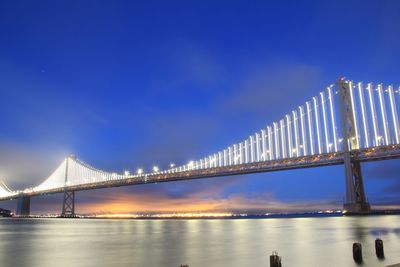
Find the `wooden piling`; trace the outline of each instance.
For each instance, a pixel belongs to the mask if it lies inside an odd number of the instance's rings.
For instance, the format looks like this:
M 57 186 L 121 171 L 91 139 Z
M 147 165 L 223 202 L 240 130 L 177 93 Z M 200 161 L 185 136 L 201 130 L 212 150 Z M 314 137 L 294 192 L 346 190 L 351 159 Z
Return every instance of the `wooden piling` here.
M 361 263 L 363 261 L 362 256 L 362 247 L 361 243 L 353 243 L 353 257 L 354 261 L 357 261 L 355 262 Z
M 283 266 L 281 264 L 281 258 L 275 250 L 270 257 L 270 267 L 279 267 Z
M 375 246 L 376 254 L 379 259 L 383 259 L 384 257 L 384 252 L 383 241 L 379 238 L 378 237 L 375 241 Z

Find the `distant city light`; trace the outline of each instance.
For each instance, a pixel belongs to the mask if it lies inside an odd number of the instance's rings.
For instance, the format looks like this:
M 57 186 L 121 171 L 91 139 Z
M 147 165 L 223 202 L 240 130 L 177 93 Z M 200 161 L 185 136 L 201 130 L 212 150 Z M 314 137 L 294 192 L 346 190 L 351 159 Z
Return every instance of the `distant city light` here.
M 153 166 L 153 172 L 159 172 L 159 167 L 157 166 Z
M 137 171 L 138 176 L 139 175 L 143 174 L 143 169 L 141 168 L 140 167 Z

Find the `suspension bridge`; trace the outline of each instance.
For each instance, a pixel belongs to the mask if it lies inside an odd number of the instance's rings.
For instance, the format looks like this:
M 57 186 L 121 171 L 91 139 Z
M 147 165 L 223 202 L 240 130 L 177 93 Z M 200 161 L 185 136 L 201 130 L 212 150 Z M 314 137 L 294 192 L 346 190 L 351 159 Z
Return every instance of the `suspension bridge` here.
M 400 158 L 400 139 L 399 114 L 400 88 L 389 85 L 355 82 L 341 78 L 335 83 L 285 115 L 281 120 L 274 122 L 240 142 L 202 158 L 180 166 L 173 166 L 164 170 L 155 168 L 150 172 L 144 172 L 140 168 L 136 174 L 126 172 L 122 174 L 112 173 L 97 169 L 72 156 L 67 157 L 50 176 L 37 186 L 20 190 L 12 190 L 4 182 L 0 182 L 0 201 L 17 199 L 17 215 L 26 216 L 30 214 L 30 198 L 36 196 L 63 193 L 62 217 L 75 217 L 75 193 L 79 191 L 122 186 L 146 184 L 264 172 L 344 164 L 345 200 L 344 209 L 351 213 L 367 213 L 371 210 L 365 194 L 361 170 L 361 162 Z

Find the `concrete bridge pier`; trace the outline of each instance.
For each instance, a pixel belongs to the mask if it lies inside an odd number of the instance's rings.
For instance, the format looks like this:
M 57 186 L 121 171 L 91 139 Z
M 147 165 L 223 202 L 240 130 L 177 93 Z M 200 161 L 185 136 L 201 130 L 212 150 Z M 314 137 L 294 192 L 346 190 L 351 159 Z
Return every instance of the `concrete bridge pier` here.
M 26 196 L 22 194 L 20 194 L 18 198 L 17 209 L 17 213 L 15 213 L 19 216 L 29 216 L 30 214 L 30 196 Z

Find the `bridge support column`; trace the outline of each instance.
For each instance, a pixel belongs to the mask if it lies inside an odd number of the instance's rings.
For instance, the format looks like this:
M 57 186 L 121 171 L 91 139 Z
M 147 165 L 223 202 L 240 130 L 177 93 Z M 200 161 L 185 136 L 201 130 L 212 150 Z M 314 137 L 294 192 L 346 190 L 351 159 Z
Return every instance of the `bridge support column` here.
M 75 212 L 75 191 L 69 191 L 65 190 L 64 193 L 63 205 L 62 210 L 61 217 L 69 218 L 72 217 L 76 217 Z
M 68 172 L 69 168 L 68 167 L 70 158 L 73 158 L 73 156 L 69 156 L 66 161 L 65 178 L 65 185 L 64 192 L 63 205 L 62 210 L 61 217 L 68 218 L 76 217 L 75 212 L 75 191 L 68 190 L 66 187 L 68 182 Z
M 18 198 L 17 209 L 17 213 L 15 213 L 19 216 L 29 216 L 30 214 L 30 196 L 25 196 L 22 194 L 20 194 Z
M 350 213 L 366 213 L 370 212 L 370 205 L 367 201 L 365 193 L 364 187 L 361 170 L 361 165 L 359 161 L 348 159 L 348 163 L 345 162 L 346 186 L 346 203 L 344 203 L 344 209 Z
M 352 88 L 352 83 L 343 79 L 339 79 L 338 83 L 338 87 L 340 95 L 340 106 L 341 124 L 343 140 L 344 161 L 346 188 L 346 199 L 344 205 L 344 209 L 350 213 L 366 213 L 370 212 L 370 206 L 366 199 L 363 181 L 362 178 L 360 161 L 353 160 L 351 150 L 359 149 L 359 139 L 355 114 L 353 109 L 354 105 L 351 92 Z

